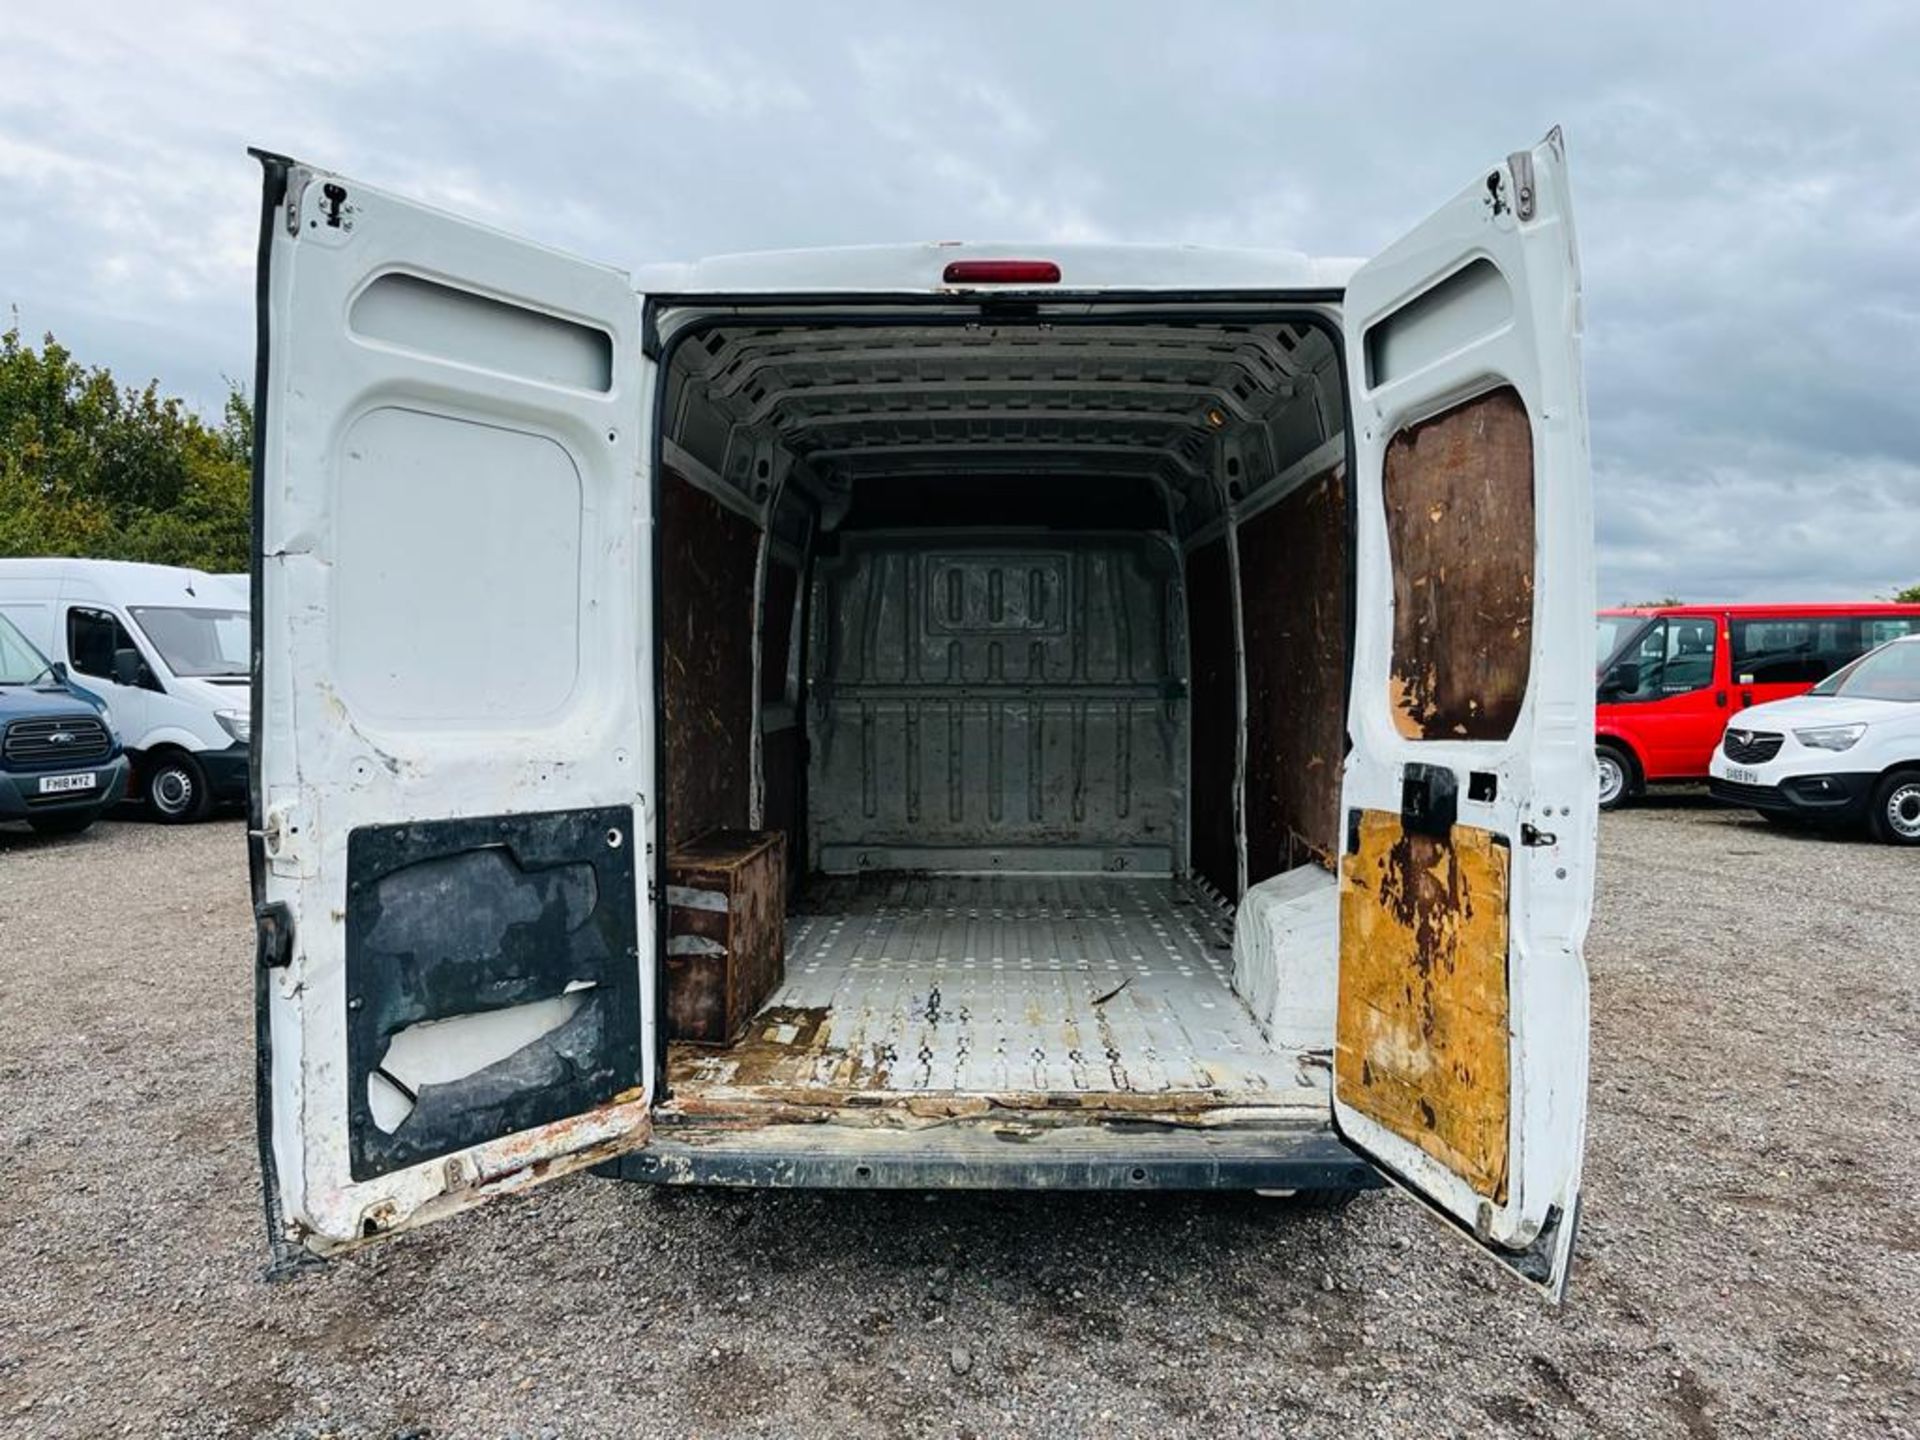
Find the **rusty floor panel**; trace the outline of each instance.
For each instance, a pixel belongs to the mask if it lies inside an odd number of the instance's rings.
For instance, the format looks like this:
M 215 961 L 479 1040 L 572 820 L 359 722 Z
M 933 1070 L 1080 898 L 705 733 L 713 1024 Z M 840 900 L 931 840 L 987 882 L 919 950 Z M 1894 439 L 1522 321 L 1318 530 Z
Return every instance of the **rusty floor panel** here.
M 1070 1102 L 1096 1109 L 1186 1111 L 1215 1104 L 1326 1107 L 1326 1073 L 1270 1048 L 1231 989 L 1230 915 L 1198 893 L 1167 880 L 1031 876 L 917 877 L 825 880 L 805 892 L 789 920 L 787 980 L 738 1045 L 726 1050 L 672 1046 L 670 1079 L 677 1098 L 777 1100 L 789 1104 L 871 1103 L 881 1097 L 991 1096 L 1025 1104 Z

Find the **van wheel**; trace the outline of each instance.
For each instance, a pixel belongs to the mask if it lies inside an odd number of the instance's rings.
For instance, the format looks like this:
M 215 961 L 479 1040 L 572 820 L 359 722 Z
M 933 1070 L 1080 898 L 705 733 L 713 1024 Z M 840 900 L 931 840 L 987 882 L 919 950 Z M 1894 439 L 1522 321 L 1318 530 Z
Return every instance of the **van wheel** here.
M 29 817 L 28 822 L 33 831 L 38 834 L 54 836 L 79 834 L 89 828 L 99 814 L 96 810 L 87 812 L 34 816 Z
M 1596 761 L 1599 779 L 1598 805 L 1602 812 L 1619 808 L 1631 795 L 1635 787 L 1637 771 L 1632 759 L 1622 748 L 1606 743 L 1598 743 L 1596 747 Z
M 155 816 L 161 823 L 174 824 L 198 820 L 207 813 L 209 801 L 208 786 L 202 769 L 191 756 L 183 752 L 171 752 L 150 760 L 146 769 L 146 788 L 148 801 Z
M 1883 778 L 1875 790 L 1870 814 L 1872 830 L 1876 838 L 1887 843 L 1911 846 L 1920 845 L 1920 771 L 1907 770 L 1893 773 Z

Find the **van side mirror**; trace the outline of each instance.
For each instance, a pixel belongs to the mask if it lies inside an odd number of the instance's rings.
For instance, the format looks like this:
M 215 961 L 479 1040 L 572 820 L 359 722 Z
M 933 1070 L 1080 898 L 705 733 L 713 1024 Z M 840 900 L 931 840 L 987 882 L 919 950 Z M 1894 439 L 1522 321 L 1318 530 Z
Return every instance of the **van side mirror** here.
M 1600 687 L 1603 694 L 1627 694 L 1638 690 L 1640 685 L 1640 668 L 1636 661 L 1624 660 L 1616 663 L 1608 669 Z
M 137 687 L 143 683 L 144 665 L 137 650 L 130 648 L 120 648 L 113 651 L 112 670 L 114 681 L 122 686 Z
M 49 668 L 54 678 L 64 685 L 70 683 L 70 677 L 67 665 L 64 661 L 56 660 L 51 662 Z

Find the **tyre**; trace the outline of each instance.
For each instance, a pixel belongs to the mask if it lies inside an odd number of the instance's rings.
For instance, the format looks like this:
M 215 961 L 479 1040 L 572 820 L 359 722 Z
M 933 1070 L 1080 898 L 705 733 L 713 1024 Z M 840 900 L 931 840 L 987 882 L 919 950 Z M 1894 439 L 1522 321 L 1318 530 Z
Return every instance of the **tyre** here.
M 50 836 L 78 834 L 86 830 L 98 817 L 98 811 L 87 811 L 76 813 L 51 814 L 29 817 L 28 822 L 35 833 Z
M 1637 770 L 1631 757 L 1619 747 L 1605 742 L 1596 745 L 1596 760 L 1599 776 L 1599 808 L 1603 811 L 1617 809 L 1630 798 L 1637 782 Z
M 209 789 L 204 773 L 192 756 L 183 752 L 167 752 L 149 759 L 145 767 L 146 792 L 149 805 L 156 819 L 165 824 L 185 823 L 201 819 L 209 808 Z
M 1905 770 L 1892 773 L 1883 778 L 1875 788 L 1869 814 L 1871 828 L 1876 838 L 1887 843 L 1911 846 L 1920 845 L 1920 770 Z

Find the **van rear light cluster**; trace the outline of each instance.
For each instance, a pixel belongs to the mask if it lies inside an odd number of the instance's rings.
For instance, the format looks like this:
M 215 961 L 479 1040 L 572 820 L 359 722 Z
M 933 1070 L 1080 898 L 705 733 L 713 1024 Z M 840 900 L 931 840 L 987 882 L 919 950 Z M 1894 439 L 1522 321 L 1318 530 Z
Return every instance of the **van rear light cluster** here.
M 1056 262 L 1045 260 L 988 259 L 984 260 L 955 260 L 946 266 L 943 273 L 944 283 L 960 285 L 969 284 L 1055 284 L 1061 281 L 1060 267 Z

